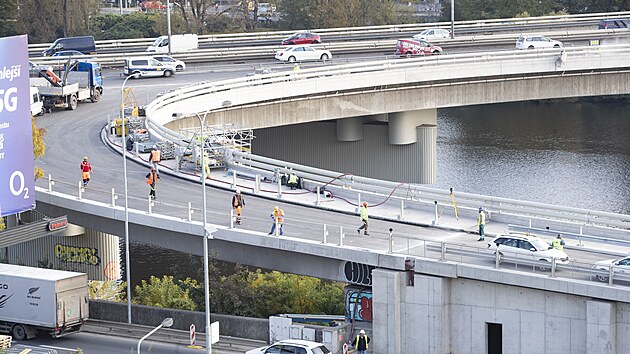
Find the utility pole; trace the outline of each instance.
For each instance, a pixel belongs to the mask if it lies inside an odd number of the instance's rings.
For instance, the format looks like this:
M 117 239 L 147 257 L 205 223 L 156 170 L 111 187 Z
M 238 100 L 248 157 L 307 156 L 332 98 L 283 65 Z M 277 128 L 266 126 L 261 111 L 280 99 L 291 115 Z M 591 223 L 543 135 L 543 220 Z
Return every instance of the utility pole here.
M 451 38 L 455 38 L 454 25 L 454 0 L 451 0 Z

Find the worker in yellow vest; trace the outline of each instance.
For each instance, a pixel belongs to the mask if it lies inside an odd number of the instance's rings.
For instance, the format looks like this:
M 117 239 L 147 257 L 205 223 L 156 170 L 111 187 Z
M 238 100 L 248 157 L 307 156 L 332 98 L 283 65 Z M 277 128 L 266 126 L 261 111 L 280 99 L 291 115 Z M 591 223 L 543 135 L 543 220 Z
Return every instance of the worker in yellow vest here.
M 552 241 L 552 245 L 554 249 L 560 250 L 562 251 L 565 244 L 565 242 L 560 234 L 558 234 L 556 238 Z
M 272 225 L 271 230 L 268 235 L 272 235 L 275 233 L 276 229 L 276 224 L 278 225 L 279 233 L 280 236 L 284 235 L 283 234 L 283 229 L 284 213 L 282 209 L 281 209 L 277 206 L 275 206 L 273 211 L 270 215 L 274 222 Z
M 485 208 L 481 207 L 479 209 L 478 221 L 477 219 L 479 230 L 479 237 L 478 241 L 484 241 L 485 235 L 485 226 L 486 220 L 485 216 L 484 209 Z
M 366 354 L 366 352 L 368 348 L 370 340 L 369 336 L 367 336 L 365 330 L 360 330 L 359 335 L 357 335 L 352 343 L 352 347 L 353 345 L 357 351 L 357 354 Z

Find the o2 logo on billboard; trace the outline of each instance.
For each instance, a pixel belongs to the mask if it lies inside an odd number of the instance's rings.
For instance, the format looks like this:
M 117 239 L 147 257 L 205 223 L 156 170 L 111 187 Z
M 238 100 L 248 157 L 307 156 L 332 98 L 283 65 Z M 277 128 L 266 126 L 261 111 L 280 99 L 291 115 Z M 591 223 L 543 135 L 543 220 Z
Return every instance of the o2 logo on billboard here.
M 17 110 L 18 104 L 17 93 L 18 91 L 16 87 L 11 87 L 5 90 L 0 88 L 0 113 L 4 112 L 2 111 L 13 112 Z
M 22 171 L 14 171 L 11 175 L 9 179 L 9 186 L 11 194 L 17 197 L 21 196 L 25 199 L 29 199 L 29 188 L 25 186 L 25 177 Z

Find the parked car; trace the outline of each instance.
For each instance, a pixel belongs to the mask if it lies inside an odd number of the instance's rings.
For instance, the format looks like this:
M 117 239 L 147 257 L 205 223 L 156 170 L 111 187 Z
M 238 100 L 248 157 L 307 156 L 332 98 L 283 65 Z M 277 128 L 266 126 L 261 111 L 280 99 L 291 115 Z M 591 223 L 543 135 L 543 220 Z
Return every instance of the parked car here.
M 500 260 L 508 259 L 516 261 L 522 260 L 525 261 L 536 261 L 543 262 L 538 265 L 539 270 L 546 270 L 550 268 L 550 264 L 554 257 L 557 264 L 568 264 L 569 260 L 569 256 L 562 250 L 555 249 L 549 244 L 536 236 L 523 234 L 504 234 L 498 236 L 488 244 L 488 251 L 495 255 L 497 251 L 499 252 Z
M 604 260 L 595 263 L 592 268 L 596 270 L 605 272 L 605 274 L 601 273 L 595 275 L 597 279 L 603 282 L 608 282 L 610 266 L 612 266 L 614 274 L 620 274 L 618 273 L 626 274 L 630 274 L 630 257 L 624 257 L 626 258 Z
M 309 32 L 298 32 L 282 40 L 282 45 L 289 45 L 310 44 L 314 44 L 321 43 L 321 39 L 319 35 L 315 33 Z
M 297 354 L 327 354 L 332 352 L 321 343 L 320 343 L 303 340 L 288 339 L 290 340 L 282 340 L 271 345 L 247 351 L 246 354 L 260 354 L 267 353 L 290 354 L 288 353 Z
M 64 56 L 62 57 L 80 56 L 84 56 L 85 54 L 79 51 L 75 50 L 67 50 L 63 51 L 60 51 L 53 54 L 52 57 L 57 57 Z
M 410 57 L 413 55 L 437 55 L 442 53 L 442 48 L 438 46 L 435 46 L 428 42 L 424 40 L 403 39 L 399 39 L 397 42 L 396 50 L 395 54 Z
M 438 39 L 447 39 L 451 37 L 451 34 L 449 30 L 443 29 L 436 28 L 432 29 L 426 29 L 419 33 L 411 37 L 414 39 L 419 40 L 424 40 L 428 41 Z
M 630 20 L 628 19 L 608 19 L 604 20 L 600 20 L 598 24 L 598 29 L 626 29 L 630 28 Z
M 176 71 L 181 71 L 185 70 L 186 66 L 185 62 L 179 60 L 167 55 L 159 55 L 157 56 L 153 56 L 154 59 L 162 63 L 176 67 Z
M 552 48 L 559 48 L 563 47 L 562 42 L 551 39 L 545 36 L 536 34 L 530 35 L 522 35 L 517 39 L 516 44 L 516 49 L 529 49 Z
M 331 52 L 327 50 L 322 50 L 313 48 L 307 45 L 295 45 L 286 48 L 277 52 L 276 53 L 275 57 L 277 60 L 289 62 L 303 61 L 316 60 L 320 60 L 324 61 L 332 58 Z

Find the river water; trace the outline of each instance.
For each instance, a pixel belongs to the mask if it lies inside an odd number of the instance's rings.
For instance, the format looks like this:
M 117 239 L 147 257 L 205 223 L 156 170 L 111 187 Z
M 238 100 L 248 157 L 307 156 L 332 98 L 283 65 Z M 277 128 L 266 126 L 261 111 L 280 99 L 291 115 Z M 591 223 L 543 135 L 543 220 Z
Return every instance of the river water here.
M 625 98 L 539 101 L 464 107 L 438 110 L 437 165 L 437 182 L 435 187 L 451 188 L 458 191 L 620 213 L 630 214 L 630 100 Z M 172 264 L 196 263 L 197 267 L 178 267 L 179 275 L 197 277 L 199 262 L 191 262 L 188 256 L 173 251 L 140 245 L 132 245 L 132 260 L 133 284 L 152 275 L 173 274 Z

